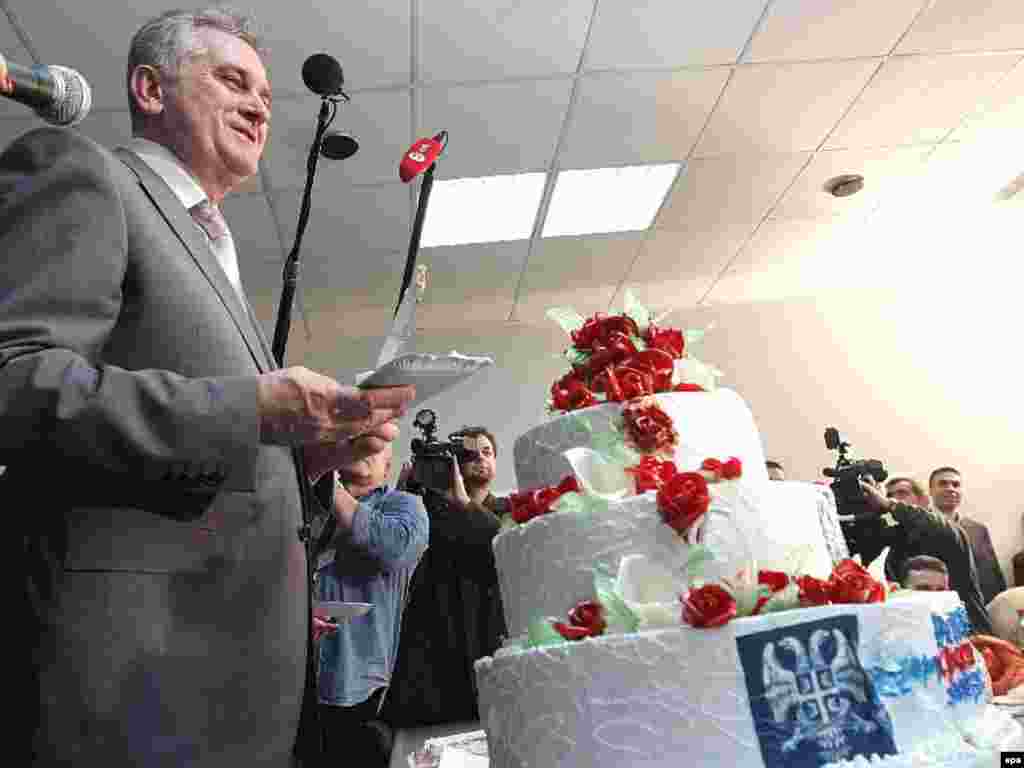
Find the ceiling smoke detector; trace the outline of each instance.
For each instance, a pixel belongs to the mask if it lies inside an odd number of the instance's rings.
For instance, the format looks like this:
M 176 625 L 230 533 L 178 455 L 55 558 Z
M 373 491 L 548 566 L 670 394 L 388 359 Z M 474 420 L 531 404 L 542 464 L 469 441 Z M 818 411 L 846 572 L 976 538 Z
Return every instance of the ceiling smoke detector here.
M 828 181 L 825 185 L 825 190 L 834 197 L 847 197 L 855 194 L 863 188 L 864 182 L 864 177 L 857 174 L 844 174 L 836 177 Z

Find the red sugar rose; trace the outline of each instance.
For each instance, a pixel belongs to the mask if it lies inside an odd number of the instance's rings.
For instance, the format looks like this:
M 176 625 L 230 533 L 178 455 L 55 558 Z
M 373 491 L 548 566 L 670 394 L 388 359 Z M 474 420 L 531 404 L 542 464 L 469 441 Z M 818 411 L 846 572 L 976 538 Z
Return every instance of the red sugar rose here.
M 623 424 L 627 444 L 644 454 L 669 454 L 677 441 L 677 436 L 670 416 L 661 408 L 653 397 L 645 397 L 626 403 L 623 407 Z
M 636 493 L 641 494 L 651 490 L 657 490 L 677 473 L 677 469 L 672 461 L 660 459 L 652 455 L 644 455 L 639 464 L 625 469 L 626 472 L 634 476 L 636 485 Z
M 690 529 L 706 512 L 710 503 L 710 497 L 706 480 L 702 475 L 696 472 L 676 473 L 658 489 L 657 506 L 664 522 L 682 535 L 686 535 Z
M 736 615 L 737 609 L 735 600 L 729 592 L 717 584 L 709 584 L 696 589 L 690 590 L 682 599 L 683 608 L 682 613 L 682 620 L 694 627 L 703 628 L 717 627 L 725 624 Z

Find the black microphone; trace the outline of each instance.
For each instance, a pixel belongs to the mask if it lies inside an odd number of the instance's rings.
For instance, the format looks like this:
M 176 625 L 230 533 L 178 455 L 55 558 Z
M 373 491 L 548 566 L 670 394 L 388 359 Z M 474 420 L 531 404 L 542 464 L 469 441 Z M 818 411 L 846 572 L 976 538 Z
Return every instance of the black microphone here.
M 312 92 L 322 97 L 336 96 L 341 94 L 344 80 L 342 67 L 338 61 L 326 53 L 318 53 L 310 56 L 304 63 L 302 69 L 302 77 L 305 84 Z
M 359 143 L 354 137 L 347 133 L 338 131 L 327 131 L 323 137 L 321 144 L 321 154 L 328 159 L 339 160 L 344 160 L 354 155 L 359 150 Z
M 0 94 L 32 108 L 41 119 L 52 125 L 66 127 L 77 125 L 87 116 L 91 106 L 91 89 L 84 77 L 76 71 L 65 67 L 36 65 L 31 67 L 21 66 L 7 60 L 0 53 L 0 83 L 6 78 L 14 85 L 11 93 L 0 88 Z

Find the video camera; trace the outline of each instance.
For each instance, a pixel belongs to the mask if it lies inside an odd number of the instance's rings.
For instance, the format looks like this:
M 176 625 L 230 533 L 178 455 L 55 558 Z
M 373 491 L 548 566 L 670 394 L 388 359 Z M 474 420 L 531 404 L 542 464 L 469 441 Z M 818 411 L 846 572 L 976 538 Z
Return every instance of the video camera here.
M 880 483 L 885 481 L 888 476 L 882 462 L 876 459 L 851 460 L 845 455 L 851 444 L 844 441 L 836 428 L 828 427 L 824 434 L 826 448 L 839 451 L 835 467 L 823 469 L 824 476 L 834 478 L 830 485 L 836 500 L 840 523 L 850 554 L 861 554 L 863 563 L 867 565 L 887 546 L 893 544 L 886 532 L 888 528 L 879 514 L 868 505 L 860 481 L 869 477 Z
M 441 442 L 434 437 L 437 427 L 436 413 L 429 409 L 423 409 L 415 414 L 413 424 L 422 434 L 422 438 L 414 438 L 411 442 L 413 473 L 412 478 L 415 485 L 439 491 L 450 489 L 452 485 L 452 462 L 457 461 L 461 464 L 471 463 L 479 458 L 480 452 L 464 447 L 465 435 L 459 432 L 448 435 L 448 442 Z

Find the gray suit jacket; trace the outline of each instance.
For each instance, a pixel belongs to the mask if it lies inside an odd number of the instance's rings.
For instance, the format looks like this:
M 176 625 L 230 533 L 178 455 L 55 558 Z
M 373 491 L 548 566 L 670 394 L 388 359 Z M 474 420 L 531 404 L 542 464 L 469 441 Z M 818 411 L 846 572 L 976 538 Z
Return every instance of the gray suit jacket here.
M 297 535 L 302 510 L 295 466 L 288 449 L 259 445 L 255 375 L 274 368 L 269 346 L 223 273 L 201 232 L 167 185 L 133 154 L 110 152 L 73 131 L 45 129 L 26 134 L 0 155 L 0 464 L 7 465 L 4 494 L 30 492 L 32 501 L 8 517 L 21 561 L 26 648 L 33 645 L 40 720 L 35 742 L 37 765 L 178 766 L 287 766 L 299 716 L 308 640 L 306 557 Z
M 978 575 L 979 585 L 986 604 L 990 602 L 999 594 L 1007 589 L 1007 583 L 992 543 L 989 531 L 985 525 L 968 517 L 961 515 L 959 521 L 969 538 L 975 561 Z

